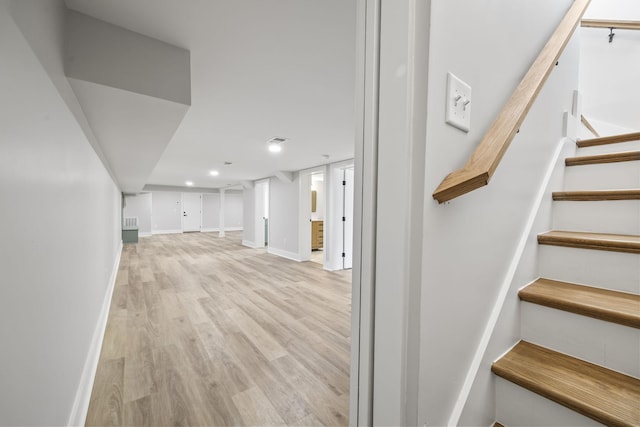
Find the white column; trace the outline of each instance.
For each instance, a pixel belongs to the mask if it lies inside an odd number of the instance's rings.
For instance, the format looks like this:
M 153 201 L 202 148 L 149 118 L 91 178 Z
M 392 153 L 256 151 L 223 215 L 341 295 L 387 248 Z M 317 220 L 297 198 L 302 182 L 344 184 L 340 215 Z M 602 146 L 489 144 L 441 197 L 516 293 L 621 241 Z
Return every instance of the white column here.
M 220 189 L 220 202 L 219 223 L 219 237 L 225 237 L 225 223 L 224 219 L 225 203 L 225 191 L 224 189 Z

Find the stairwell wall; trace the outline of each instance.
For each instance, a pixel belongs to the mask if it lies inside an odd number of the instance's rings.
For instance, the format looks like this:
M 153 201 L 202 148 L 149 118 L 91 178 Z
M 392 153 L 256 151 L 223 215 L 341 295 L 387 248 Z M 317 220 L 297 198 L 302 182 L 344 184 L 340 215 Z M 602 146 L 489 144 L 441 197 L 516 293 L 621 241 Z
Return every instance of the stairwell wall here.
M 33 7 L 25 11 L 42 44 L 51 44 L 51 50 L 34 48 L 14 20 L 9 1 L 1 0 L 0 5 L 0 50 L 2 57 L 0 77 L 0 195 L 2 202 L 0 213 L 0 347 L 0 425 L 55 425 L 82 424 L 101 341 L 101 326 L 106 317 L 119 256 L 120 243 L 121 194 L 78 122 L 65 94 L 60 91 L 61 76 L 54 76 L 56 62 L 61 63 L 59 39 L 55 34 L 62 14 L 48 13 L 57 2 L 21 2 Z
M 549 0 L 533 3 L 519 1 L 473 2 L 456 0 L 447 2 L 434 2 L 432 7 L 425 173 L 425 189 L 420 336 L 418 425 L 442 425 L 458 423 L 460 399 L 466 400 L 469 374 L 501 287 L 546 172 L 562 136 L 563 111 L 571 111 L 572 93 L 577 87 L 579 45 L 575 36 L 569 44 L 488 186 L 441 205 L 432 199 L 432 192 L 446 175 L 464 164 L 568 9 L 572 1 Z M 446 77 L 448 70 L 472 86 L 471 130 L 467 134 L 444 123 Z M 472 411 L 465 413 L 465 419 L 476 425 L 490 425 L 494 420 L 494 406 L 491 394 Z M 513 329 L 504 331 L 508 339 L 514 339 L 520 331 Z

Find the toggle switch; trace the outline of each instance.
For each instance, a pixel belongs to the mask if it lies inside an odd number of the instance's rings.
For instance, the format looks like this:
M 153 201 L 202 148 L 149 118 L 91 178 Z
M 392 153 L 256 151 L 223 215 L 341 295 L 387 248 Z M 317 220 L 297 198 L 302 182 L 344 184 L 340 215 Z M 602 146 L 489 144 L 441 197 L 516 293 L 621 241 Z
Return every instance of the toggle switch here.
M 450 71 L 447 76 L 446 107 L 446 113 L 445 117 L 446 123 L 466 132 L 470 131 L 471 97 L 471 87 L 453 74 Z

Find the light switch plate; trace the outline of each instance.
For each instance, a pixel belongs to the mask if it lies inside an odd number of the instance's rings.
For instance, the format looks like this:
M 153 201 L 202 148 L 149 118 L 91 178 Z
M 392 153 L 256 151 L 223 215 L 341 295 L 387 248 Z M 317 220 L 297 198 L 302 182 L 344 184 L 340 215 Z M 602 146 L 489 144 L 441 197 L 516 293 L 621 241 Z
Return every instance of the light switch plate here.
M 470 131 L 471 97 L 471 87 L 453 74 L 450 71 L 447 76 L 446 107 L 446 113 L 445 117 L 446 123 L 466 132 Z

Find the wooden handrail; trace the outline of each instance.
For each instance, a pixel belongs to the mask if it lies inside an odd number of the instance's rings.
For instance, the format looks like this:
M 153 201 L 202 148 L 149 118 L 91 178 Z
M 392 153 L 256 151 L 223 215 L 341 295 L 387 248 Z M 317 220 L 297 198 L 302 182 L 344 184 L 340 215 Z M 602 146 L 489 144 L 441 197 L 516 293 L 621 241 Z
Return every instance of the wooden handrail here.
M 582 27 L 597 28 L 607 28 L 633 30 L 640 30 L 640 21 L 611 20 L 582 19 L 581 24 Z
M 433 194 L 433 198 L 442 203 L 474 190 L 488 184 L 490 179 L 545 82 L 579 23 L 588 5 L 591 0 L 575 0 L 570 8 L 522 80 L 519 84 L 478 146 L 463 168 L 453 172 L 446 177 Z
M 586 119 L 584 115 L 581 115 L 581 121 L 584 126 L 596 137 L 600 137 L 599 133 L 598 133 L 588 120 Z

